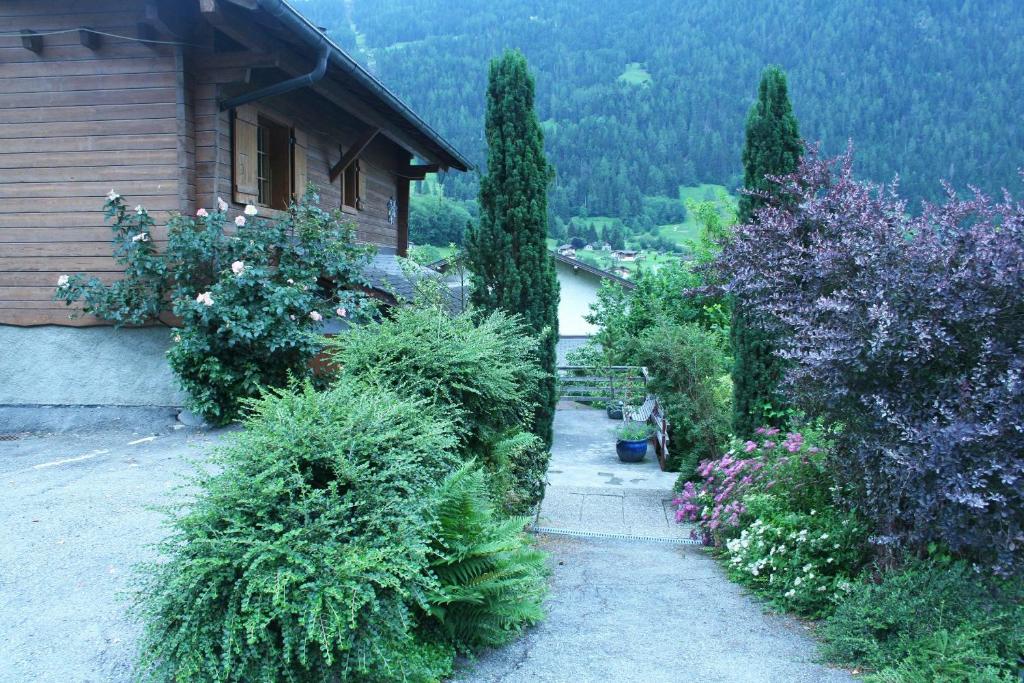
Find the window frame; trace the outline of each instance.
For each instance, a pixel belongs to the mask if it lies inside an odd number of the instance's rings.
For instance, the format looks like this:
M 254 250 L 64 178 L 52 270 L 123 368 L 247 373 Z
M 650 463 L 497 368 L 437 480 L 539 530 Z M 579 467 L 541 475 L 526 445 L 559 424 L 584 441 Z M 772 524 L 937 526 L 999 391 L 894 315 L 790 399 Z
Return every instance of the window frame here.
M 293 195 L 293 142 L 295 138 L 294 127 L 262 112 L 257 110 L 257 206 L 273 211 L 286 211 Z M 260 159 L 262 153 L 264 158 L 263 162 L 270 176 L 265 179 L 270 196 L 268 202 L 263 194 L 264 190 Z M 265 134 L 265 149 L 261 154 L 259 145 Z

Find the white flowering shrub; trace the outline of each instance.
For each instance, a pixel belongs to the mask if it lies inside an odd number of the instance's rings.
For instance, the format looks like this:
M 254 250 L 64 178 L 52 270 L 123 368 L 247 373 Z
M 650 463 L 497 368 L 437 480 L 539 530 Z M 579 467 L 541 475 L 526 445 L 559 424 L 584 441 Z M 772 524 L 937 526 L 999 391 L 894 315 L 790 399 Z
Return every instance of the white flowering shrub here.
M 854 515 L 831 508 L 801 512 L 785 511 L 785 502 L 774 495 L 749 495 L 746 501 L 749 516 L 754 520 L 742 529 L 739 536 L 731 539 L 725 543 L 726 568 L 731 578 L 752 588 L 783 608 L 806 616 L 817 617 L 829 614 L 852 588 L 853 579 L 867 560 L 866 531 Z
M 167 247 L 158 251 L 150 235 L 155 224 L 143 206 L 128 210 L 122 197 L 112 190 L 105 204 L 106 217 L 113 222 L 114 257 L 125 270 L 125 278 L 110 285 L 79 275 L 61 276 L 54 298 L 70 303 L 82 301 L 82 311 L 113 322 L 115 326 L 145 324 L 168 312 L 181 321 L 168 354 L 169 364 L 189 397 L 189 407 L 213 424 L 224 424 L 237 418 L 246 399 L 257 396 L 263 388 L 281 386 L 312 373 L 310 361 L 324 346 L 318 334 L 325 319 L 358 317 L 368 301 L 348 287 L 361 283 L 362 264 L 369 258 L 370 249 L 355 244 L 355 227 L 337 211 L 329 213 L 318 208 L 318 197 L 311 193 L 279 220 L 258 219 L 256 206 L 247 206 L 242 215 L 229 219 L 228 204 L 219 198 L 217 208 L 199 209 L 195 217 L 176 215 L 169 220 Z

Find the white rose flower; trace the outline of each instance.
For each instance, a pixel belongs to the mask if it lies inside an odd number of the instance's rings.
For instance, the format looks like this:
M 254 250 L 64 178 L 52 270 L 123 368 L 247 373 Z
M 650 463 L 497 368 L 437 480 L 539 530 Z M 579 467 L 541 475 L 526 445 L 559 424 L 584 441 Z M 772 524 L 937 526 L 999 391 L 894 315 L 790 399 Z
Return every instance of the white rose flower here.
M 136 213 L 140 215 L 144 214 L 145 210 L 141 204 L 135 207 Z
M 309 316 L 312 320 L 317 322 L 322 321 L 323 317 L 319 312 L 315 311 L 310 311 Z
M 106 195 L 108 200 L 112 202 L 120 198 L 120 195 L 113 189 L 111 189 L 109 193 Z
M 245 268 L 244 262 L 239 260 L 232 263 L 231 265 L 231 269 L 234 275 L 238 276 L 244 272 Z
M 227 202 L 220 197 L 217 197 L 217 207 L 219 211 L 224 212 L 228 210 L 229 206 Z
M 142 232 L 137 234 L 132 237 L 132 242 L 149 241 L 149 237 L 146 232 Z
M 69 275 L 64 274 L 59 277 L 57 283 L 59 287 L 63 287 L 67 285 L 69 280 Z
M 196 302 L 204 304 L 206 306 L 213 306 L 213 301 L 212 294 L 209 292 L 204 292 L 196 296 Z
M 246 224 L 246 218 L 242 215 L 238 215 L 234 220 L 235 226 L 241 227 Z
M 257 207 L 251 204 L 247 204 L 244 209 L 244 214 L 247 216 L 255 216 L 258 212 Z

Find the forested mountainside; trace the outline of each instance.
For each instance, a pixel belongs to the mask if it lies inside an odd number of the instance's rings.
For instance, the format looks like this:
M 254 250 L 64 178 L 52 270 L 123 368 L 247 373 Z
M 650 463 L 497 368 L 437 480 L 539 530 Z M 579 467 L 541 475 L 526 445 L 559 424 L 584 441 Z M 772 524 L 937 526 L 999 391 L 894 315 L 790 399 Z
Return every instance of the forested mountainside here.
M 476 163 L 485 160 L 482 120 L 488 60 L 509 46 L 523 50 L 537 78 L 537 104 L 557 178 L 551 194 L 551 212 L 565 219 L 575 215 L 633 217 L 641 211 L 643 195 L 676 196 L 677 186 L 709 182 L 735 187 L 741 178 L 740 154 L 746 113 L 755 96 L 760 69 L 771 62 L 785 68 L 804 139 L 822 142 L 828 152 L 840 151 L 853 139 L 860 174 L 884 182 L 898 175 L 903 192 L 912 199 L 938 197 L 942 178 L 963 190 L 968 182 L 991 191 L 1020 185 L 1016 170 L 1024 164 L 1024 16 L 1020 0 L 766 0 L 739 2 L 714 0 L 308 0 L 295 2 Z M 447 195 L 467 198 L 476 195 L 476 177 L 463 174 L 445 180 Z

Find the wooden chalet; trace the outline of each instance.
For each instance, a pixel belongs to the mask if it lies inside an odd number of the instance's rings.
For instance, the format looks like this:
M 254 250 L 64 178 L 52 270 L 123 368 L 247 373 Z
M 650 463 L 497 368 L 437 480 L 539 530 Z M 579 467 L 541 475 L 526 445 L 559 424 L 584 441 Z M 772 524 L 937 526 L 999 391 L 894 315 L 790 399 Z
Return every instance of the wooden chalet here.
M 359 240 L 378 245 L 382 253 L 403 255 L 407 249 L 409 183 L 430 171 L 469 168 L 465 159 L 394 94 L 283 0 L 3 0 L 0 4 L 0 326 L 95 325 L 103 322 L 89 316 L 69 321 L 66 305 L 50 300 L 59 275 L 83 271 L 109 281 L 121 276 L 111 256 L 111 234 L 101 211 L 104 195 L 113 188 L 131 205 L 143 204 L 161 227 L 172 212 L 191 214 L 223 197 L 239 212 L 247 202 L 259 205 L 264 216 L 283 209 L 310 181 L 320 189 L 323 208 L 339 207 L 357 223 Z M 152 233 L 158 243 L 167 236 L 163 226 Z
M 284 0 L 1 0 L 0 5 L 0 427 L 25 406 L 179 406 L 182 398 L 164 358 L 171 332 L 163 326 L 116 330 L 91 316 L 69 319 L 69 308 L 52 300 L 59 275 L 82 272 L 110 282 L 122 276 L 112 257 L 111 232 L 101 210 L 105 195 L 114 188 L 130 206 L 144 204 L 158 224 L 152 235 L 157 245 L 166 240 L 166 221 L 174 211 L 192 216 L 198 208 L 214 208 L 220 196 L 238 213 L 248 203 L 259 204 L 261 217 L 283 210 L 311 181 L 320 191 L 323 209 L 340 208 L 358 225 L 358 239 L 379 247 L 370 275 L 395 273 L 394 258 L 407 250 L 409 183 L 435 170 L 468 170 L 468 162 L 418 115 Z

